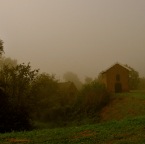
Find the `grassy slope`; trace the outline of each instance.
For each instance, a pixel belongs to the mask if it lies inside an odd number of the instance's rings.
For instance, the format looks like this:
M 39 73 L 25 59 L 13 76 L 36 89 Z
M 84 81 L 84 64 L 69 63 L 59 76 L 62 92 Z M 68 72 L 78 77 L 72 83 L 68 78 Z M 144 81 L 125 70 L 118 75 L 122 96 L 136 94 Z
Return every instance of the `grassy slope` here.
M 131 92 L 129 93 L 115 94 L 112 99 L 111 103 L 104 108 L 103 109 L 101 113 L 101 122 L 104 121 L 116 120 L 120 120 L 127 117 L 131 118 L 136 116 L 140 116 L 145 114 L 145 92 Z
M 105 120 L 118 119 L 118 117 L 118 115 L 122 115 L 119 118 L 123 118 L 125 119 L 123 119 L 119 121 L 111 120 L 113 121 L 92 125 L 88 125 L 77 127 L 64 128 L 52 129 L 36 130 L 29 132 L 23 132 L 0 134 L 0 144 L 20 143 L 37 144 L 100 144 L 137 144 L 141 144 L 145 143 L 145 116 L 138 116 L 133 118 L 124 118 L 129 115 L 130 117 L 138 115 L 143 115 L 145 111 L 145 106 L 143 106 L 145 100 L 145 96 L 144 93 L 129 93 L 131 94 L 126 94 L 118 95 L 117 99 L 116 99 L 112 102 L 111 107 L 108 106 L 106 107 L 107 111 L 103 110 L 103 114 L 102 115 L 106 112 L 106 116 L 107 115 Z M 132 109 L 133 113 L 134 114 L 130 113 L 130 109 Z M 114 112 L 114 111 L 118 111 L 119 112 Z M 120 103 L 122 102 L 123 104 Z M 118 109 L 116 110 L 113 109 Z M 101 120 L 104 121 L 103 119 Z

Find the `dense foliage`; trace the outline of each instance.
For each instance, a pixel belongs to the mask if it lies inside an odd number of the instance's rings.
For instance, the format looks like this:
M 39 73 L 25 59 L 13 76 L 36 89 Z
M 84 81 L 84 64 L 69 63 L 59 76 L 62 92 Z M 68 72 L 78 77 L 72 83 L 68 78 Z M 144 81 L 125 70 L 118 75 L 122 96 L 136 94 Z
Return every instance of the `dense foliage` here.
M 102 84 L 97 81 L 98 80 L 94 80 L 91 82 L 83 85 L 83 86 L 82 90 L 81 90 L 75 106 L 76 108 L 76 117 L 77 117 L 81 120 L 90 118 L 92 120 L 94 119 L 95 121 L 99 120 L 99 113 L 102 108 L 107 104 L 109 103 L 110 99 L 110 95 L 107 91 L 106 87 Z
M 58 85 L 57 81 L 54 76 L 55 75 L 51 75 L 44 73 L 40 74 L 35 78 L 35 79 L 32 84 L 31 91 L 31 101 L 32 105 L 33 117 L 38 120 L 46 121 L 50 115 L 50 113 L 51 109 L 55 109 L 53 108 L 57 106 L 57 98 L 58 100 L 57 93 L 57 89 Z
M 84 118 L 93 117 L 98 118 L 97 114 L 102 107 L 109 102 L 109 95 L 106 90 L 104 86 L 96 81 L 93 81 L 84 85 L 82 89 L 79 91 L 76 90 L 73 94 L 72 87 L 69 89 L 60 88 L 60 84 L 58 80 L 56 80 L 54 75 L 50 75 L 46 73 L 39 74 L 37 70 L 32 70 L 29 62 L 27 65 L 23 63 L 24 64 L 18 64 L 15 66 L 4 65 L 0 71 L 0 83 L 2 88 L 5 95 L 4 100 L 5 105 L 1 105 L 1 114 L 2 119 L 0 127 L 2 132 L 5 126 L 5 131 L 30 129 L 32 126 L 32 121 L 46 122 L 50 124 L 51 127 L 62 126 L 68 125 L 74 121 L 78 121 L 80 123 Z M 70 82 L 65 84 L 70 84 L 70 87 L 74 85 Z M 5 112 L 3 111 L 5 108 Z
M 5 129 L 5 131 L 18 130 L 30 129 L 31 125 L 29 104 L 30 106 L 29 99 L 31 89 L 31 85 L 34 79 L 38 72 L 38 70 L 31 70 L 31 68 L 30 64 L 24 65 L 26 64 L 19 64 L 15 66 L 4 65 L 0 71 L 0 81 L 1 87 L 0 96 L 2 97 L 3 101 L 0 101 L 4 104 L 2 105 L 0 105 L 1 113 L 1 118 L 2 122 L 1 123 L 0 129 L 3 133 L 3 126 Z
M 0 81 L 5 92 L 9 95 L 11 99 L 15 100 L 17 103 L 21 103 L 22 102 L 26 99 L 30 92 L 30 86 L 31 84 L 38 72 L 38 70 L 31 70 L 31 68 L 30 64 L 25 65 L 24 62 L 23 64 L 19 64 L 16 66 L 8 67 L 10 66 L 6 65 L 0 71 Z

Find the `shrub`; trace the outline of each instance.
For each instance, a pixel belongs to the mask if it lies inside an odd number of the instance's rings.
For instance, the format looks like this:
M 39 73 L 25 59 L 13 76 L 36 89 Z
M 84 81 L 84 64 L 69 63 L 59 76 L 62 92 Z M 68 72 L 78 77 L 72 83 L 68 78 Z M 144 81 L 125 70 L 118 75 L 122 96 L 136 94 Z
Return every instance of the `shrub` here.
M 76 113 L 81 115 L 81 116 L 83 115 L 89 117 L 87 116 L 92 116 L 97 115 L 97 112 L 99 112 L 101 108 L 105 106 L 108 102 L 109 104 L 110 99 L 110 95 L 107 91 L 104 85 L 100 83 L 97 81 L 92 81 L 91 83 L 87 84 L 84 85 L 80 93 L 80 95 L 76 104 L 76 111 L 77 111 Z
M 14 131 L 29 130 L 33 127 L 32 126 L 29 114 L 28 108 L 25 107 L 25 106 L 17 104 L 13 105 L 15 104 L 10 103 L 9 98 L 9 97 L 4 91 L 0 89 L 0 99 L 1 97 L 0 106 L 0 132 L 7 132 Z

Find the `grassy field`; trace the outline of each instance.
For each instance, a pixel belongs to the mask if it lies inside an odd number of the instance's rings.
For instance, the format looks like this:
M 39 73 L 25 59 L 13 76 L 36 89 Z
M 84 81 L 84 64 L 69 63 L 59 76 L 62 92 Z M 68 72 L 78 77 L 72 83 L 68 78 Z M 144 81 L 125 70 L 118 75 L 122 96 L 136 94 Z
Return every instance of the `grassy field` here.
M 112 102 L 107 107 L 102 110 L 102 120 L 100 124 L 87 125 L 76 127 L 61 128 L 53 129 L 34 130 L 29 132 L 14 132 L 10 133 L 0 134 L 0 144 L 16 144 L 14 143 L 21 144 L 75 144 L 145 144 L 145 115 L 144 117 L 145 111 L 145 93 L 143 92 L 130 92 L 132 93 L 125 94 L 121 94 L 115 95 Z M 131 112 L 129 111 L 132 110 Z

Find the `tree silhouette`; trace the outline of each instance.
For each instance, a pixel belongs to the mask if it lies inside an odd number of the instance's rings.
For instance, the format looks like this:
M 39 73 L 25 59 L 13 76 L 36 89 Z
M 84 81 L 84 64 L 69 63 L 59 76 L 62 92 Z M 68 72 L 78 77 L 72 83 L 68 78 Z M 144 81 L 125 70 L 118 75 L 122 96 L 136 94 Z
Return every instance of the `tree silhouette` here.
M 4 52 L 3 47 L 3 42 L 4 41 L 0 40 L 0 55 Z
M 78 75 L 72 72 L 66 72 L 63 76 L 64 80 L 67 81 L 73 82 L 77 88 L 77 89 L 81 89 L 82 85 L 82 84 L 78 76 L 76 76 Z
M 129 85 L 131 90 L 134 90 L 138 88 L 139 82 L 139 73 L 135 70 L 133 70 L 135 69 L 127 65 L 124 65 L 130 69 L 129 76 Z

